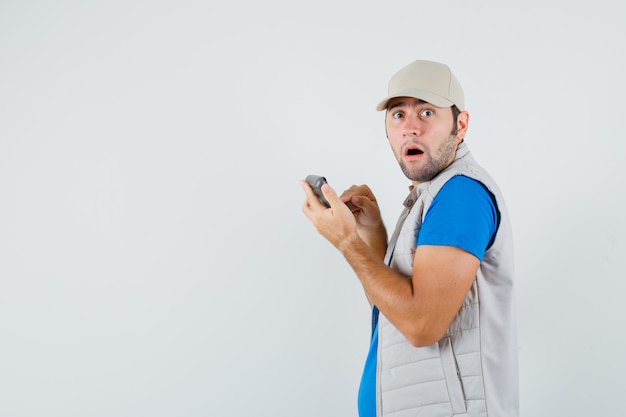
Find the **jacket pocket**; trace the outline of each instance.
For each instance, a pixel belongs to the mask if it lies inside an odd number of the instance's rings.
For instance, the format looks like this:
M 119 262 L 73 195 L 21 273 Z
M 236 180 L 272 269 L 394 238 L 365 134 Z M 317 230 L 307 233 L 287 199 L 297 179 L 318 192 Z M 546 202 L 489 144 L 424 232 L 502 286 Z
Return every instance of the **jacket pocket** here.
M 464 415 L 467 411 L 465 397 L 460 377 L 456 360 L 454 353 L 450 336 L 447 336 L 439 341 L 440 354 L 451 406 L 454 415 Z

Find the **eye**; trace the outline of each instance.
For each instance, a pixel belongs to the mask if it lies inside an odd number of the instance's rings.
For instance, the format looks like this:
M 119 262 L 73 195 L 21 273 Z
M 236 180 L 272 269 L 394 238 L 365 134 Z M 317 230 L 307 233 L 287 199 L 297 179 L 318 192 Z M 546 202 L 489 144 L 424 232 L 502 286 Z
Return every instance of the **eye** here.
M 397 119 L 399 119 L 403 117 L 403 113 L 399 111 L 395 111 L 397 112 L 392 113 L 392 118 Z
M 434 111 L 430 109 L 425 109 L 421 111 L 420 114 L 421 117 L 430 117 L 434 115 Z

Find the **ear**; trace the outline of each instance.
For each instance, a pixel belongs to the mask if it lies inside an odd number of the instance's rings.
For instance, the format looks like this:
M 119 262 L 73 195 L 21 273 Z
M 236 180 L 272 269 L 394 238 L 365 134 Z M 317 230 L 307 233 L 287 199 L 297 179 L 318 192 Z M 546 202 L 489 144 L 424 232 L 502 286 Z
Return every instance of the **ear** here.
M 467 131 L 469 123 L 469 114 L 467 111 L 464 111 L 460 112 L 457 118 L 457 137 L 459 141 L 464 139 L 464 138 L 467 133 Z

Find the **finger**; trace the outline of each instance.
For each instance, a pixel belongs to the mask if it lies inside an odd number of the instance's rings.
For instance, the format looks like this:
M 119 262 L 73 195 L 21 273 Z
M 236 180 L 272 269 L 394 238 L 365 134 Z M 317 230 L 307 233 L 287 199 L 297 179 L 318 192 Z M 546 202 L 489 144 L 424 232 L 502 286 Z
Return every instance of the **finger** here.
M 363 196 L 355 196 L 350 200 L 351 204 L 355 206 L 362 211 L 364 215 L 369 217 L 378 213 L 378 207 L 376 203 L 368 198 Z
M 355 196 L 362 196 L 371 200 L 376 201 L 375 197 L 367 185 L 352 185 L 351 187 L 344 191 L 340 198 L 343 201 L 347 203 Z
M 305 207 L 303 209 L 306 207 L 310 212 L 313 208 L 327 208 L 322 205 L 309 184 L 306 181 L 302 180 L 300 182 L 301 186 L 305 193 L 306 197 Z
M 311 201 L 316 199 L 316 197 L 311 187 L 306 181 L 302 180 L 300 180 L 300 184 L 306 196 L 308 202 L 310 199 Z
M 362 194 L 361 189 L 360 191 L 361 186 L 352 185 L 341 194 L 340 199 L 345 202 L 349 202 L 351 198 L 356 195 Z
M 302 206 L 302 212 L 305 216 L 307 218 L 312 222 L 314 222 L 315 216 L 315 214 L 308 199 L 306 199 Z
M 364 191 L 367 191 L 366 187 L 353 185 L 351 187 L 344 191 L 340 197 L 341 201 L 345 203 L 352 213 L 355 213 L 361 210 L 361 208 L 352 203 L 352 200 L 358 197 L 362 197 Z

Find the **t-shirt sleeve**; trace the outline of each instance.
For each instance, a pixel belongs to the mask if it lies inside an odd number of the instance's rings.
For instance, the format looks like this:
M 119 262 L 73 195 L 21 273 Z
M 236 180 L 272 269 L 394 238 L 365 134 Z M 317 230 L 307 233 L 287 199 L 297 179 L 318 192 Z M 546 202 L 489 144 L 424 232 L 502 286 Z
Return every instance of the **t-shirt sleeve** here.
M 417 246 L 424 245 L 455 246 L 472 254 L 482 261 L 486 251 L 493 241 L 499 222 L 499 215 L 493 195 L 488 190 L 482 183 L 468 177 L 459 175 L 452 178 L 444 185 L 429 207 L 418 235 Z

